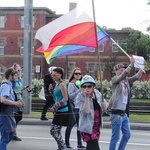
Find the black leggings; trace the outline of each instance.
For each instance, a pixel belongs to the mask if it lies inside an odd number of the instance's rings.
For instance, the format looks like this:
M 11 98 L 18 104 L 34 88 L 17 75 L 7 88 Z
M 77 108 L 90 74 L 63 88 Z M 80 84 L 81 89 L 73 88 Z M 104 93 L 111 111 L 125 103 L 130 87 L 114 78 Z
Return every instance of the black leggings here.
M 94 150 L 92 149 L 96 150 L 100 150 L 99 143 L 98 145 L 98 140 L 92 140 L 88 142 L 87 143 L 86 150 Z

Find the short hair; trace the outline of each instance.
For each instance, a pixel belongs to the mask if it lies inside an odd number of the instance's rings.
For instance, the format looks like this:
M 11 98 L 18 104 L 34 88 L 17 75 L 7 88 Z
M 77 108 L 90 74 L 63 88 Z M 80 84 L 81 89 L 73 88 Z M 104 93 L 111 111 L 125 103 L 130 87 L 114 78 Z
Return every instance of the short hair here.
M 59 67 L 57 67 L 54 69 L 52 70 L 56 72 L 59 74 L 61 74 L 61 79 L 63 79 L 64 75 L 64 73 L 63 68 Z
M 17 72 L 13 70 L 15 69 L 12 68 L 10 68 L 6 70 L 5 73 L 5 78 L 8 79 L 10 75 L 14 76 Z
M 121 68 L 126 68 L 128 67 L 124 64 L 116 64 L 113 69 L 113 71 L 116 71 L 120 69 Z

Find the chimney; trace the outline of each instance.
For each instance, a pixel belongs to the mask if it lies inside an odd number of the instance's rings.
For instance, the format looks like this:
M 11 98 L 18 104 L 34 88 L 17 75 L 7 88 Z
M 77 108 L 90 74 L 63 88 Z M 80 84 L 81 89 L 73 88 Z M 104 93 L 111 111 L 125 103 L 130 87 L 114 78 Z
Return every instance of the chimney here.
M 69 4 L 69 11 L 74 10 L 72 9 L 76 8 L 77 4 L 78 3 L 72 2 L 70 3 Z

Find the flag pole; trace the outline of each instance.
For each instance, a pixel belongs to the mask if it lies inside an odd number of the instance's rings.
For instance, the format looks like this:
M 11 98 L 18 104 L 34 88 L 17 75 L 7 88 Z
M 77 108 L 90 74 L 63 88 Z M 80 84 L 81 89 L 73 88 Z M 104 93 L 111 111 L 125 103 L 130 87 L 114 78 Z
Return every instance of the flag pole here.
M 122 51 L 130 60 L 131 56 L 128 56 L 130 55 L 126 53 L 122 48 L 121 46 L 120 48 L 120 46 L 116 41 L 111 38 L 110 38 Z M 139 65 L 135 62 L 136 65 L 145 73 L 146 73 Z
M 102 71 L 100 71 L 100 64 L 101 62 L 99 53 L 98 48 L 98 39 L 97 34 L 96 21 L 95 13 L 94 0 L 92 0 L 92 6 L 93 10 L 92 8 L 93 12 L 93 17 L 95 24 L 95 28 L 96 38 L 97 44 L 97 48 L 94 49 L 97 51 L 98 57 L 98 74 L 97 72 L 98 79 L 100 82 L 100 89 L 102 97 L 102 101 L 104 101 L 103 95 L 103 91 L 102 80 Z

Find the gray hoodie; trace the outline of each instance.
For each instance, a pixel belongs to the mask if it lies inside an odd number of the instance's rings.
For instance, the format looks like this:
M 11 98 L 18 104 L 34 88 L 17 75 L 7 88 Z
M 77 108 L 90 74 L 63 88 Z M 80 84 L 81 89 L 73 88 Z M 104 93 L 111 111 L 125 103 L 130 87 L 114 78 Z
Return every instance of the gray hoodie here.
M 94 122 L 94 109 L 92 97 L 89 98 L 90 102 L 90 112 L 87 112 L 83 109 L 85 97 L 83 93 L 82 92 L 78 94 L 76 100 L 76 104 L 79 109 L 80 109 L 79 114 L 80 118 L 79 116 L 79 127 L 78 129 L 79 131 L 91 134 L 92 132 L 92 130 Z M 94 89 L 95 94 L 97 99 L 98 104 L 99 104 L 101 109 L 102 96 L 100 92 L 98 90 Z M 100 118 L 101 116 L 100 120 L 102 120 L 102 112 L 101 114 Z M 102 126 L 102 121 L 101 124 Z

